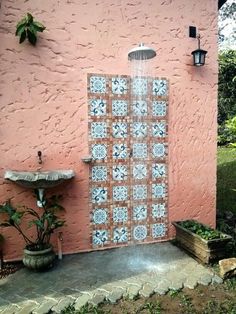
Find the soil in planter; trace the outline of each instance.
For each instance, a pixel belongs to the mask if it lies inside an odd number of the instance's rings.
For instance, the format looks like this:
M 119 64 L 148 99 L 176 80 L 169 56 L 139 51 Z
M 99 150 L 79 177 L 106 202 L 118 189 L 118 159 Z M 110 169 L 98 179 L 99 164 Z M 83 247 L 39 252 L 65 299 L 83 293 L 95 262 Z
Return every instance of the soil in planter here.
M 0 279 L 4 278 L 14 273 L 23 267 L 24 267 L 22 263 L 23 262 L 7 262 L 6 264 L 5 262 L 3 266 L 1 270 L 0 268 Z

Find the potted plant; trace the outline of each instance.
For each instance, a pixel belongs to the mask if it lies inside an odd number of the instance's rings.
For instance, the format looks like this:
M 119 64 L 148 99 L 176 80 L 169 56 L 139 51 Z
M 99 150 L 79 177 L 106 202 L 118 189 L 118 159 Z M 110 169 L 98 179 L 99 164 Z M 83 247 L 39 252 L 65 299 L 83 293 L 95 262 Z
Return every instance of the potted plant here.
M 233 238 L 226 234 L 212 228 L 206 225 L 201 223 L 194 220 L 186 220 L 182 221 L 172 222 L 176 229 L 176 239 L 179 244 L 182 247 L 195 257 L 202 262 L 207 264 L 221 258 L 225 256 L 225 247 L 228 242 Z
M 55 254 L 52 246 L 50 243 L 51 236 L 54 231 L 64 225 L 65 221 L 59 218 L 56 214 L 57 211 L 65 209 L 57 202 L 60 200 L 60 196 L 52 196 L 51 198 L 42 200 L 43 206 L 40 213 L 36 210 L 23 206 L 13 206 L 9 200 L 0 206 L 0 226 L 7 227 L 12 227 L 16 229 L 23 238 L 26 244 L 24 251 L 23 262 L 26 267 L 35 270 L 41 270 L 46 269 L 52 266 L 55 259 Z M 28 228 L 34 227 L 36 232 L 35 233 L 34 239 L 31 239 L 23 229 L 22 224 L 24 220 L 28 221 Z

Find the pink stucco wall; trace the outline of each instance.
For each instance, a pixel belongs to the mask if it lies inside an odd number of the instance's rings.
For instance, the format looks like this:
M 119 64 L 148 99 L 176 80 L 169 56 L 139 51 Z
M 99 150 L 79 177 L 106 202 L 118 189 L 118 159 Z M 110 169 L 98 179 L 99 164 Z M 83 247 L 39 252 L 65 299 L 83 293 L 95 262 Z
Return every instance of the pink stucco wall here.
M 157 57 L 151 61 L 152 76 L 168 77 L 170 82 L 169 113 L 169 221 L 187 218 L 194 218 L 211 225 L 215 225 L 216 144 L 217 82 L 217 1 L 181 0 L 146 1 L 128 0 L 40 1 L 2 0 L 0 12 L 0 108 L 1 112 L 0 135 L 1 160 L 0 165 L 0 202 L 12 197 L 14 204 L 23 203 L 34 207 L 35 201 L 30 191 L 3 180 L 5 169 L 24 170 L 38 169 L 37 151 L 41 150 L 43 154 L 42 170 L 53 169 L 73 169 L 76 173 L 76 179 L 50 192 L 63 193 L 67 225 L 63 229 L 63 252 L 67 253 L 91 250 L 89 232 L 90 216 L 88 208 L 89 187 L 88 176 L 88 166 L 80 160 L 88 154 L 87 97 L 87 73 L 130 74 L 130 65 L 127 59 L 127 52 L 139 42 L 143 42 L 157 50 Z M 19 45 L 18 40 L 14 35 L 16 23 L 26 12 L 30 12 L 48 28 L 40 35 L 36 49 L 27 43 Z M 193 67 L 191 52 L 197 48 L 197 40 L 188 37 L 188 25 L 196 25 L 200 32 L 202 48 L 208 51 L 206 65 L 200 68 Z M 23 244 L 16 232 L 4 229 L 0 231 L 6 235 L 5 258 L 10 259 L 20 258 Z M 170 238 L 175 232 L 171 226 Z

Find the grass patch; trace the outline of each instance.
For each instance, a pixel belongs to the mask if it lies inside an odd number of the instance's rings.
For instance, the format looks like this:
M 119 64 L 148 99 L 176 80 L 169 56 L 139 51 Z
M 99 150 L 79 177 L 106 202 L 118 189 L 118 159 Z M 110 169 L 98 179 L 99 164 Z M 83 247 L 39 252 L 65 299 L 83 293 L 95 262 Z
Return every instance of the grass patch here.
M 233 189 L 236 189 L 236 149 L 221 147 L 218 148 L 217 165 L 217 209 L 221 211 L 225 211 L 229 210 L 236 213 L 236 191 L 233 191 Z

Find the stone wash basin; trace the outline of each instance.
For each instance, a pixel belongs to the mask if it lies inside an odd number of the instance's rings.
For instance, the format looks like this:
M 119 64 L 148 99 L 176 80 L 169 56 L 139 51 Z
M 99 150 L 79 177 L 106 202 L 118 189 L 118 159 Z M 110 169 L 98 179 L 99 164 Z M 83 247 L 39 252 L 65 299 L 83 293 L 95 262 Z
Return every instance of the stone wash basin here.
M 17 171 L 7 170 L 5 173 L 4 178 L 16 183 L 24 187 L 35 189 L 42 189 L 51 188 L 59 185 L 63 182 L 72 178 L 76 175 L 75 174 L 73 170 L 64 170 L 42 171 Z

